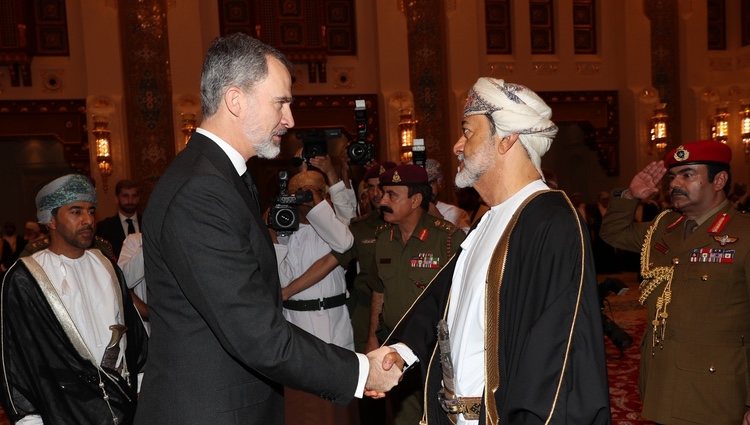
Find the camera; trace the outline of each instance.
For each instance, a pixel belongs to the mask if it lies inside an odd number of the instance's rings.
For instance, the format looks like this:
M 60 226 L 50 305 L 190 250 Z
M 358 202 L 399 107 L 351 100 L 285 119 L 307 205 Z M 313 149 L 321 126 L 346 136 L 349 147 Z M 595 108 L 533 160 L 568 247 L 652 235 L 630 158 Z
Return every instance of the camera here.
M 424 139 L 414 139 L 412 146 L 412 164 L 420 166 L 424 168 L 426 165 L 426 161 L 427 157 L 426 148 L 424 143 Z
M 375 158 L 375 146 L 367 141 L 367 117 L 365 101 L 362 99 L 355 100 L 355 113 L 356 135 L 356 139 L 347 146 L 347 154 L 352 164 L 360 165 L 364 165 L 371 161 Z
M 327 155 L 327 136 L 325 130 L 309 130 L 301 133 L 303 147 L 302 152 L 302 156 L 305 161 L 309 163 L 309 160 L 314 157 Z
M 280 171 L 278 176 L 279 178 L 279 194 L 274 200 L 269 212 L 268 221 L 269 227 L 276 231 L 279 236 L 287 236 L 295 231 L 299 229 L 299 213 L 296 206 L 303 203 L 312 201 L 312 193 L 309 191 L 293 194 L 289 194 L 287 190 L 289 178 L 287 171 Z

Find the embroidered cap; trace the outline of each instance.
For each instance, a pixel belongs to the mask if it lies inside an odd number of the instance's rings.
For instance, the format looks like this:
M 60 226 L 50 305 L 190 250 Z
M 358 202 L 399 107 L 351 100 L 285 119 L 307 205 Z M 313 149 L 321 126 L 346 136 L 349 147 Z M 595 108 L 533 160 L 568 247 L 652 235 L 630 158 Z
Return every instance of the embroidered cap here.
M 380 186 L 386 186 L 401 185 L 406 186 L 428 184 L 427 172 L 420 166 L 409 164 L 404 165 L 399 165 L 387 171 L 380 175 Z
M 96 206 L 96 192 L 90 180 L 85 176 L 78 174 L 69 174 L 56 179 L 44 186 L 38 193 L 35 199 L 38 222 L 42 224 L 49 224 L 52 218 L 52 211 L 57 208 L 76 202 L 88 202 Z
M 729 165 L 731 161 L 731 150 L 726 144 L 712 140 L 702 140 L 687 143 L 679 146 L 665 155 L 664 162 L 666 168 L 690 164 L 711 163 L 716 164 Z

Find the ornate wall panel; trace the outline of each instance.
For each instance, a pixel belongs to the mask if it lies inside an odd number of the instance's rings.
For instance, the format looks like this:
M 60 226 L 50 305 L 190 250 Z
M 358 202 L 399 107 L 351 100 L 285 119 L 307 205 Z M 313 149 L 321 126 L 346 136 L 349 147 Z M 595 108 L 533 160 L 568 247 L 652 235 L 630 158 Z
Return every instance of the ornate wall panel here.
M 554 23 L 554 13 L 553 0 L 529 0 L 530 16 L 531 54 L 555 54 Z
M 448 90 L 446 56 L 445 17 L 443 0 L 437 0 L 433 2 L 419 1 L 404 2 L 407 21 L 409 55 L 410 89 L 414 96 L 415 118 L 419 120 L 417 125 L 416 138 L 424 138 L 428 156 L 436 159 L 445 165 L 450 152 L 444 148 L 452 145 L 453 139 L 448 133 L 449 129 L 448 109 L 449 101 L 447 96 Z
M 708 50 L 726 50 L 727 46 L 727 38 L 726 29 L 727 25 L 726 12 L 726 0 L 707 0 L 707 36 Z
M 175 154 L 172 112 L 172 95 L 170 77 L 167 20 L 167 0 L 118 1 L 122 49 L 124 95 L 127 134 L 129 143 L 128 155 L 131 163 L 130 175 L 144 182 L 144 190 L 147 196 L 156 181 Z
M 354 0 L 287 0 L 265 1 L 237 0 L 219 0 L 220 24 L 221 35 L 242 32 L 252 35 L 284 52 L 294 62 L 308 63 L 308 82 L 327 82 L 326 58 L 330 55 L 357 55 L 356 30 L 356 17 L 354 7 Z
M 573 30 L 574 50 L 576 54 L 597 54 L 597 33 L 595 0 L 574 0 L 573 7 Z
M 487 54 L 512 54 L 512 33 L 510 19 L 511 14 L 510 5 L 510 0 L 485 0 L 485 22 L 487 45 L 486 43 Z
M 24 86 L 28 87 L 32 85 L 31 78 L 31 61 L 34 56 L 65 56 L 69 55 L 67 23 L 64 0 L 36 0 L 32 2 L 25 0 L 0 0 L 0 66 L 7 66 L 12 87 Z
M 658 90 L 661 102 L 667 103 L 666 111 L 668 116 L 668 124 L 671 133 L 670 140 L 681 140 L 681 132 L 678 117 L 680 117 L 680 86 L 681 74 L 679 64 L 678 14 L 677 0 L 643 0 L 645 12 L 651 23 L 651 50 L 652 72 L 652 86 Z
M 67 56 L 69 53 L 67 24 L 65 4 L 65 0 L 34 0 L 35 27 L 35 35 L 36 55 L 43 56 Z

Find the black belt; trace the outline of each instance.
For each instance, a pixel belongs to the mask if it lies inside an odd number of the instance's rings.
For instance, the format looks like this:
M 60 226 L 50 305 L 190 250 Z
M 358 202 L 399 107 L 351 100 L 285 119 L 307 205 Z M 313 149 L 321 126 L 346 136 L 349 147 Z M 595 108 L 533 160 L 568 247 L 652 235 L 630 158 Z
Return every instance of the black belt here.
M 301 300 L 287 300 L 283 301 L 284 308 L 297 311 L 312 311 L 325 310 L 341 306 L 346 303 L 346 292 L 338 295 L 321 299 Z

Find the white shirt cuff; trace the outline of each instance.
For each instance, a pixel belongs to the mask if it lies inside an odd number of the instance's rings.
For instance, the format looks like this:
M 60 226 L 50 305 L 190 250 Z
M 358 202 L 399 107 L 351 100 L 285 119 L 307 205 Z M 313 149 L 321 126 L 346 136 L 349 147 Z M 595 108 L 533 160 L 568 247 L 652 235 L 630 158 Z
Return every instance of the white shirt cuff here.
M 358 382 L 354 396 L 357 398 L 362 398 L 364 393 L 365 386 L 369 372 L 369 360 L 366 355 L 359 353 L 355 353 L 359 361 L 359 373 Z
M 391 348 L 395 349 L 404 361 L 408 368 L 419 361 L 417 357 L 409 347 L 402 343 L 397 343 L 390 346 Z
M 26 416 L 25 416 L 17 422 L 15 423 L 18 425 L 43 425 L 43 423 L 42 419 L 40 415 L 28 415 Z

